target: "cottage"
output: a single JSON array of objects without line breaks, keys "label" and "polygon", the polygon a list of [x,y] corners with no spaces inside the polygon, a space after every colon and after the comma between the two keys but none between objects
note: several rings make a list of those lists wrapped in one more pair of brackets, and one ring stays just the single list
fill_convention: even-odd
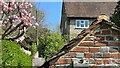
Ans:
[{"label": "cottage", "polygon": [[63,2],[62,9],[62,15],[60,27],[62,35],[68,35],[68,40],[70,40],[77,36],[77,34],[78,34],[83,30],[87,28],[89,28],[90,25],[96,18],[97,20],[97,16],[101,14],[105,14],[109,16],[111,16],[111,14],[113,14],[114,9],[116,5],[116,2]]}]

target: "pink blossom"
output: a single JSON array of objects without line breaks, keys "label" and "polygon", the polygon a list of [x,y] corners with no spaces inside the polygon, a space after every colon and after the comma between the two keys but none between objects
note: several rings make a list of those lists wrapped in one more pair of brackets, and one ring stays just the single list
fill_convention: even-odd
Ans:
[{"label": "pink blossom", "polygon": [[30,16],[28,17],[32,16],[32,14],[30,11],[28,16]]},{"label": "pink blossom", "polygon": [[22,15],[27,15],[28,13],[28,11],[24,10],[20,11],[22,12]]},{"label": "pink blossom", "polygon": [[11,10],[15,10],[11,7],[7,8],[11,11]]},{"label": "pink blossom", "polygon": [[26,22],[26,26],[28,27],[33,25],[29,22]]},{"label": "pink blossom", "polygon": [[21,8],[31,8],[32,6],[32,4],[30,3],[22,3],[18,6]]},{"label": "pink blossom", "polygon": [[33,28],[36,28],[35,24],[34,26],[33,24]]},{"label": "pink blossom", "polygon": [[11,3],[12,1],[13,5],[16,1],[17,0],[10,0]]},{"label": "pink blossom", "polygon": [[7,8],[8,8],[8,4],[7,3],[2,7]]},{"label": "pink blossom", "polygon": [[10,10],[15,10],[17,8],[16,4],[12,3],[10,3],[9,11]]},{"label": "pink blossom", "polygon": [[28,4],[27,2],[25,5],[25,8],[29,8],[33,7],[31,3]]},{"label": "pink blossom", "polygon": [[23,6],[23,3],[19,5],[19,8],[23,8],[24,4]]},{"label": "pink blossom", "polygon": [[39,26],[39,23],[35,23],[33,26],[33,28],[35,28]]},{"label": "pink blossom", "polygon": [[16,20],[20,18],[16,15],[11,15],[13,16],[9,16],[14,20]]},{"label": "pink blossom", "polygon": [[19,24],[21,22],[23,21],[20,19],[17,20]]},{"label": "pink blossom", "polygon": [[11,20],[14,22],[16,22],[16,20]]},{"label": "pink blossom", "polygon": [[[15,23],[17,24],[20,23],[21,21],[23,21],[25,25],[29,27],[29,26],[32,26],[32,20],[35,20],[35,17],[34,16],[32,16],[32,13],[30,11],[26,10],[26,8],[31,8],[32,7],[32,4],[31,3],[26,3],[24,2],[24,3],[19,3],[19,4],[16,4],[17,2],[15,2],[15,0],[12,3],[10,3],[10,6],[8,6],[8,3],[4,3],[4,5],[3,5],[3,12],[2,9],[0,8],[0,12],[3,13],[4,10],[5,12],[8,12],[8,10],[11,10],[9,12],[14,12],[15,9],[17,9],[17,5],[19,5],[20,8],[20,13],[21,13],[22,17],[20,17],[19,13],[16,13],[12,15],[12,14],[8,16],[8,18],[12,18],[13,24]],[[37,23],[34,24],[35,27],[39,26],[39,24]],[[22,29],[22,27],[20,26],[19,29]],[[1,4],[3,4],[3,3],[0,1]],[[15,25],[12,26],[15,27]],[[15,2],[15,3],[14,2]]]},{"label": "pink blossom", "polygon": [[1,5],[5,4],[4,0],[0,0],[0,5]]},{"label": "pink blossom", "polygon": [[38,25],[39,27],[39,23],[38,23],[33,24],[37,27]]},{"label": "pink blossom", "polygon": [[4,11],[0,10],[0,14],[3,14],[3,12]]},{"label": "pink blossom", "polygon": [[29,7],[29,8],[33,7],[33,6],[30,2]]},{"label": "pink blossom", "polygon": [[33,16],[30,18],[33,20],[37,19]]}]

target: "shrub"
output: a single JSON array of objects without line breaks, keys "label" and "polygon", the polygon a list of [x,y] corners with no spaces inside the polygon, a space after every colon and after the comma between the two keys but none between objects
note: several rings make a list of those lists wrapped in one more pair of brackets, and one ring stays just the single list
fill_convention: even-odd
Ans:
[{"label": "shrub", "polygon": [[30,56],[26,54],[21,50],[19,45],[15,42],[10,41],[2,40],[2,64],[4,68],[12,66],[14,66],[18,68],[20,67],[21,68],[22,67],[23,68],[27,66],[30,67],[32,66],[32,60],[31,56]]}]

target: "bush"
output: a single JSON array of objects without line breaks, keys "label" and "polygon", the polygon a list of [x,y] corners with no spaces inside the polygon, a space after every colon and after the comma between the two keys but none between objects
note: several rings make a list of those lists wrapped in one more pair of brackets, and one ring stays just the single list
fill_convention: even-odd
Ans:
[{"label": "bush", "polygon": [[31,47],[31,56],[34,56],[37,51],[37,46],[36,48],[35,42]]},{"label": "bush", "polygon": [[65,39],[60,35],[60,33],[51,32],[47,32],[45,33],[39,37],[39,45],[38,46],[39,56],[45,58],[51,57],[53,53],[54,54],[55,53],[63,47],[66,43]]},{"label": "bush", "polygon": [[23,68],[27,66],[30,67],[32,66],[32,60],[31,56],[30,56],[26,54],[21,50],[20,51],[20,46],[18,45],[14,42],[10,41],[2,40],[2,64],[4,68],[12,66],[14,66],[18,68],[21,67],[19,68]]}]

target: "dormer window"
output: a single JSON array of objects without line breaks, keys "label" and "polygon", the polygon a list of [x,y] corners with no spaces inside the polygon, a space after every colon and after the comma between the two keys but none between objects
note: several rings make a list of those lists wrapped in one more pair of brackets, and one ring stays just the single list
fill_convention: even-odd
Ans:
[{"label": "dormer window", "polygon": [[76,20],[76,28],[88,28],[89,26],[89,20]]}]

